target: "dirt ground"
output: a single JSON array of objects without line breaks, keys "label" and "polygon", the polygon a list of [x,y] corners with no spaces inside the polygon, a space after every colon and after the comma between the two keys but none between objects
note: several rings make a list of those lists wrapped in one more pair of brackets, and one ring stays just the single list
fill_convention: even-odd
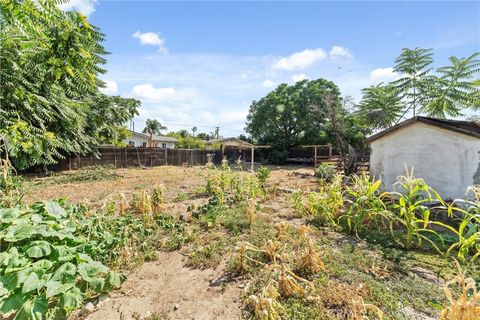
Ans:
[{"label": "dirt ground", "polygon": [[[130,273],[126,281],[119,290],[112,292],[108,298],[97,305],[93,311],[79,317],[78,311],[72,319],[109,320],[152,320],[223,319],[228,320],[245,319],[245,303],[242,298],[250,284],[247,279],[228,279],[227,263],[231,257],[229,252],[239,239],[227,238],[229,249],[221,249],[220,263],[213,263],[214,267],[187,267],[190,252],[188,246],[173,252],[160,251],[155,261],[147,262]],[[116,170],[120,177],[114,180],[103,180],[74,183],[55,183],[52,178],[31,178],[26,184],[27,194],[25,200],[30,203],[39,200],[65,197],[74,202],[86,202],[96,207],[101,207],[118,194],[123,194],[129,199],[135,194],[158,185],[165,186],[166,212],[178,217],[187,213],[187,208],[193,204],[204,204],[208,198],[204,193],[208,171],[203,167],[179,167],[167,166],[144,169],[133,168]],[[325,244],[324,250],[326,267],[334,275],[333,279],[347,283],[361,283],[368,281],[374,292],[383,292],[385,285],[397,295],[404,290],[409,290],[405,297],[404,309],[397,311],[405,315],[397,319],[434,319],[416,309],[420,305],[412,305],[412,301],[422,295],[441,292],[437,285],[433,286],[424,279],[415,279],[405,274],[413,274],[408,270],[416,264],[408,265],[402,273],[392,275],[392,281],[383,283],[376,282],[375,275],[365,275],[362,270],[372,268],[371,250],[361,246],[358,239],[335,232],[322,234],[321,239]],[[276,184],[279,191],[277,195],[267,199],[260,204],[259,215],[272,226],[287,220],[291,225],[301,225],[305,223],[304,219],[295,214],[290,198],[292,189],[317,190],[319,185],[311,167],[291,166],[271,166],[270,184]],[[203,248],[216,241],[213,235],[209,239],[208,234],[201,234],[204,238]],[[422,267],[434,275],[438,273],[430,270],[432,265],[429,260]],[[383,294],[387,297],[392,293],[386,290]],[[326,289],[326,295],[336,293]],[[411,284],[404,288],[405,281]],[[297,319],[308,319],[303,316]],[[359,253],[352,254],[352,250]]]},{"label": "dirt ground", "polygon": [[[41,200],[65,197],[74,203],[87,202],[95,206],[101,206],[113,196],[122,193],[127,196],[158,185],[166,186],[165,199],[174,204],[170,209],[176,209],[180,201],[174,201],[180,193],[194,192],[196,188],[205,187],[206,168],[199,167],[160,166],[162,167],[117,169],[120,178],[113,180],[105,180],[76,183],[47,183],[52,178],[33,178],[28,181],[26,194],[24,200],[29,203]],[[313,177],[313,168],[301,166],[272,166],[271,180],[276,181],[281,188],[300,188],[305,190],[314,188],[318,185]]]},{"label": "dirt ground", "polygon": [[108,320],[141,319],[156,316],[161,319],[178,320],[192,319],[199,320],[222,319],[242,319],[242,315],[239,286],[234,285],[222,286],[223,266],[213,269],[200,270],[184,267],[184,257],[178,252],[165,252],[160,254],[156,261],[146,263],[137,271],[130,275],[119,291],[112,293],[110,299],[106,300],[101,307],[86,318],[92,320]]},{"label": "dirt ground", "polygon": [[[120,290],[112,293],[109,298],[96,307],[94,312],[87,315],[85,319],[97,320],[158,319],[180,320],[191,319],[199,320],[222,319],[234,320],[243,319],[242,310],[241,291],[245,284],[225,281],[225,264],[229,257],[225,257],[216,269],[194,269],[185,266],[186,256],[181,252],[160,252],[157,261],[144,263],[140,268],[130,274]],[[112,197],[121,193],[130,198],[133,194],[157,185],[165,185],[166,210],[176,216],[186,213],[189,205],[205,202],[205,197],[190,197],[184,200],[178,199],[181,193],[192,195],[195,191],[205,187],[206,171],[204,167],[177,167],[170,166],[142,169],[133,168],[116,170],[121,177],[114,180],[110,180],[75,183],[52,183],[51,178],[32,178],[27,183],[27,192],[25,200],[31,203],[41,199],[66,198],[73,202],[85,202],[99,208]],[[279,188],[296,189],[313,189],[317,184],[311,168],[296,166],[271,167],[271,180],[277,182]],[[291,210],[287,198],[265,202],[264,207],[267,212],[275,212],[275,219],[289,218]],[[73,318],[83,318],[77,314]]]}]

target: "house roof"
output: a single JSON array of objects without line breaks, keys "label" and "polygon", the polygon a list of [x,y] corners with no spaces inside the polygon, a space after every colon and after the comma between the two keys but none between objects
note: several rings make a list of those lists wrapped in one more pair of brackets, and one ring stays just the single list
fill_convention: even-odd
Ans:
[{"label": "house roof", "polygon": [[235,137],[228,137],[230,138],[226,138],[214,139],[204,142],[208,145],[215,143],[216,143],[233,146],[238,146],[249,147],[253,146],[253,145],[245,141]]},{"label": "house roof", "polygon": [[[178,142],[178,140],[177,139],[173,137],[157,135],[153,135],[152,138],[153,141],[166,142]],[[132,135],[136,135],[148,139],[146,140],[150,139],[150,135],[149,134],[141,133],[129,130]]]},{"label": "house roof", "polygon": [[416,116],[400,123],[387,129],[375,134],[367,138],[367,142],[371,142],[387,135],[407,126],[420,122],[425,124],[434,126],[453,131],[459,133],[475,137],[480,139],[480,124],[476,122],[472,121],[453,120],[433,118],[428,117]]}]

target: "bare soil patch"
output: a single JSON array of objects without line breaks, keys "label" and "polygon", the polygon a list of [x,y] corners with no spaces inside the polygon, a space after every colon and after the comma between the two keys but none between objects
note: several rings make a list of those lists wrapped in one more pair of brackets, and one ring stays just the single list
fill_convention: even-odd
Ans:
[{"label": "bare soil patch", "polygon": [[184,256],[177,252],[162,252],[156,261],[146,263],[138,270],[129,276],[127,280],[119,291],[113,293],[110,298],[98,309],[85,319],[96,320],[110,319],[108,320],[143,319],[155,315],[162,319],[178,320],[191,319],[199,320],[222,319],[242,319],[242,315],[239,288],[233,284],[222,286],[217,280],[223,276],[222,265],[215,269],[191,269],[184,266]]}]

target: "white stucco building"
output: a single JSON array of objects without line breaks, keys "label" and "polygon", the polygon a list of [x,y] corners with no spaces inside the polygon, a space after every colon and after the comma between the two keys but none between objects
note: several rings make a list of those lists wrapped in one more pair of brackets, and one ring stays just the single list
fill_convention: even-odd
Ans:
[{"label": "white stucco building", "polygon": [[126,138],[126,142],[129,147],[151,147],[166,148],[171,149],[175,148],[175,145],[178,140],[172,137],[164,136],[152,135],[131,131],[129,130],[130,135]]},{"label": "white stucco building", "polygon": [[386,190],[390,192],[399,175],[406,175],[406,170],[412,170],[415,177],[424,179],[427,184],[436,190],[445,199],[465,198],[467,187],[474,185],[480,185],[480,125],[472,121],[463,121],[439,119],[416,116],[368,138],[371,147],[370,166],[370,173],[372,177],[382,180]]}]

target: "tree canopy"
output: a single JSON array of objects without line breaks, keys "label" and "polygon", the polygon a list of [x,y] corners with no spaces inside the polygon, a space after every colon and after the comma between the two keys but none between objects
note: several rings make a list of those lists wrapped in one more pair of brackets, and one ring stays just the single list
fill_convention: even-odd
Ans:
[{"label": "tree canopy", "polygon": [[359,112],[365,122],[374,129],[386,128],[398,122],[410,112],[414,115],[418,114],[440,118],[463,116],[466,109],[478,110],[480,106],[480,83],[478,79],[480,68],[479,51],[465,58],[449,57],[450,65],[437,68],[433,68],[433,53],[432,49],[417,48],[413,49],[404,48],[395,62],[394,70],[400,78],[390,83],[370,87],[362,90],[363,98],[359,105]]},{"label": "tree canopy", "polygon": [[54,163],[65,154],[72,153],[84,154],[94,152],[97,145],[103,142],[116,143],[122,140],[127,133],[123,125],[136,114],[140,102],[134,99],[107,96],[98,91],[106,84],[98,77],[106,71],[101,66],[106,62],[103,57],[106,53],[102,45],[105,36],[97,27],[90,25],[85,16],[77,12],[64,12],[56,6],[63,1],[57,0],[1,0],[0,5],[0,137],[15,166],[20,169],[37,165]]},{"label": "tree canopy", "polygon": [[167,127],[162,125],[158,120],[154,119],[147,119],[145,128],[143,129],[143,133],[150,133],[150,132],[154,134],[161,135],[161,131],[169,129]]},{"label": "tree canopy", "polygon": [[323,79],[299,81],[293,85],[281,84],[276,89],[260,100],[252,102],[247,118],[246,129],[256,143],[273,146],[268,152],[271,160],[277,162],[285,160],[288,148],[295,146],[314,144],[324,144],[331,143],[343,149],[347,149],[349,144],[353,144],[356,140],[363,141],[365,133],[358,122],[347,109],[341,96],[338,88],[333,82]]}]

